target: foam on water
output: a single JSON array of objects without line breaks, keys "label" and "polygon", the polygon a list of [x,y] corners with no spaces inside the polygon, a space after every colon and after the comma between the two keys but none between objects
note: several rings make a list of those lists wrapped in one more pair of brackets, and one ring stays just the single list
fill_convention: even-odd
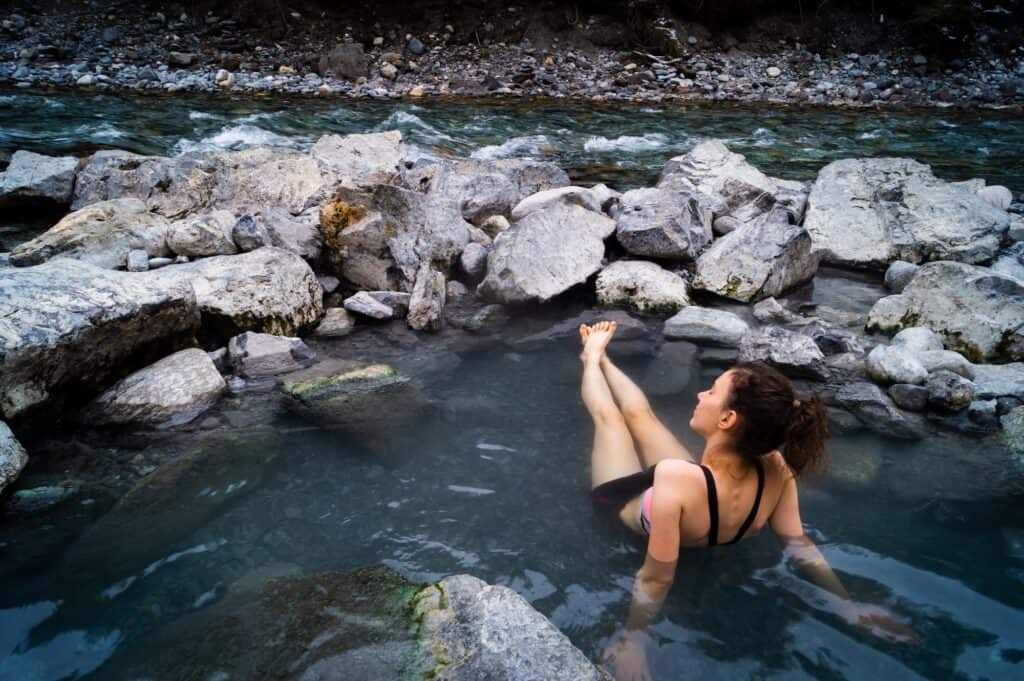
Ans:
[{"label": "foam on water", "polygon": [[593,136],[587,139],[583,146],[586,152],[608,152],[621,151],[630,152],[655,150],[667,146],[669,139],[665,133],[648,133],[641,136],[625,135],[612,139],[601,136]]},{"label": "foam on water", "polygon": [[262,146],[297,148],[302,147],[302,140],[298,138],[289,138],[250,124],[244,124],[226,127],[216,134],[197,141],[182,139],[175,145],[172,153],[177,154],[199,151],[231,151]]},{"label": "foam on water", "polygon": [[426,141],[437,142],[442,140],[455,142],[455,138],[431,125],[415,114],[405,110],[396,110],[374,127],[374,131],[381,132],[396,129],[412,132],[426,136]]},{"label": "foam on water", "polygon": [[471,154],[471,158],[486,160],[519,157],[534,157],[542,154],[544,149],[552,147],[549,140],[545,135],[529,135],[531,136],[514,137],[498,145],[490,145],[479,148]]}]

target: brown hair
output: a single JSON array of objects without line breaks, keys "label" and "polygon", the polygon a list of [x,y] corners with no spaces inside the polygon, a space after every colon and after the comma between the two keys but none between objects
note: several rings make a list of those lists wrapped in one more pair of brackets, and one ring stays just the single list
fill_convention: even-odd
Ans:
[{"label": "brown hair", "polygon": [[779,449],[788,465],[796,475],[822,467],[826,460],[825,441],[829,435],[824,405],[817,397],[807,400],[798,400],[791,382],[778,371],[761,362],[741,362],[731,368],[731,387],[727,406],[739,414],[739,436],[736,444],[741,454],[752,459]]}]

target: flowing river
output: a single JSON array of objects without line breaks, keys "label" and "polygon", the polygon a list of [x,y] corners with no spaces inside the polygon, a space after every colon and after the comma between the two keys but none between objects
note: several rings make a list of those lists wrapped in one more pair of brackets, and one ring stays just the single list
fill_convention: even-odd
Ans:
[{"label": "flowing river", "polygon": [[[315,346],[321,354],[380,359],[417,378],[437,409],[374,447],[299,422],[259,396],[236,395],[174,434],[96,448],[92,456],[127,462],[155,447],[188,457],[202,451],[195,474],[146,491],[165,513],[105,513],[113,504],[98,486],[73,488],[57,506],[34,512],[0,507],[0,680],[121,679],[110,658],[173,621],[217,602],[242,582],[267,576],[316,573],[382,563],[417,581],[464,572],[514,588],[594,660],[625,617],[633,576],[643,559],[643,547],[594,512],[587,494],[591,426],[579,398],[578,338],[551,329],[568,319],[594,314],[586,301],[565,301],[515,319],[499,338],[472,343],[370,332]],[[855,432],[830,439],[831,469],[800,484],[804,525],[856,599],[887,608],[910,624],[919,640],[908,644],[888,643],[836,616],[826,595],[784,563],[770,531],[736,547],[683,551],[676,580],[656,627],[651,666],[655,679],[1020,679],[1024,674],[1024,462],[1013,458],[995,439],[945,435],[912,445]],[[487,158],[526,156],[558,162],[577,183],[605,182],[619,190],[652,184],[664,162],[706,137],[718,137],[767,174],[809,180],[829,160],[857,156],[908,156],[930,164],[940,178],[978,178],[1024,191],[1024,120],[937,112],[894,114],[777,108],[626,109],[544,102],[532,106],[471,103],[361,103],[313,100],[124,99],[110,96],[0,95],[0,148],[58,154],[113,148],[156,154],[265,145],[307,148],[320,134],[399,129],[416,154],[449,154]],[[661,342],[659,319],[648,318],[646,337],[612,344],[612,353],[650,395],[656,411],[686,444],[699,451],[699,441],[686,427],[698,391],[709,385],[722,367],[696,361],[687,344]],[[877,276],[827,270],[793,295],[800,300],[862,315],[885,292]],[[0,220],[0,244],[8,248],[53,222],[49,217],[10,214]],[[14,490],[76,478],[60,461],[36,457]]]}]

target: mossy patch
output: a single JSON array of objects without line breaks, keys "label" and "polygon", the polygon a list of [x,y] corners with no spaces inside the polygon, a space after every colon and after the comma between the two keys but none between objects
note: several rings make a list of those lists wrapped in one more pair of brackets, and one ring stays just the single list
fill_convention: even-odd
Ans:
[{"label": "mossy patch", "polygon": [[285,392],[295,397],[301,397],[356,383],[367,383],[388,381],[397,377],[397,373],[390,365],[380,364],[373,365],[361,365],[345,371],[307,380],[291,382],[286,381],[284,385]]}]

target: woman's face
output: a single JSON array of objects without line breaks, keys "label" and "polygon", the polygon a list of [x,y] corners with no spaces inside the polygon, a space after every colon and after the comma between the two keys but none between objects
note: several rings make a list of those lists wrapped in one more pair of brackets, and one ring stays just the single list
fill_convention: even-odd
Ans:
[{"label": "woman's face", "polygon": [[731,386],[731,373],[727,371],[717,377],[709,389],[698,393],[698,402],[689,423],[691,428],[706,439],[718,430],[729,427],[730,423],[735,420],[733,410],[728,409],[727,405]]}]

